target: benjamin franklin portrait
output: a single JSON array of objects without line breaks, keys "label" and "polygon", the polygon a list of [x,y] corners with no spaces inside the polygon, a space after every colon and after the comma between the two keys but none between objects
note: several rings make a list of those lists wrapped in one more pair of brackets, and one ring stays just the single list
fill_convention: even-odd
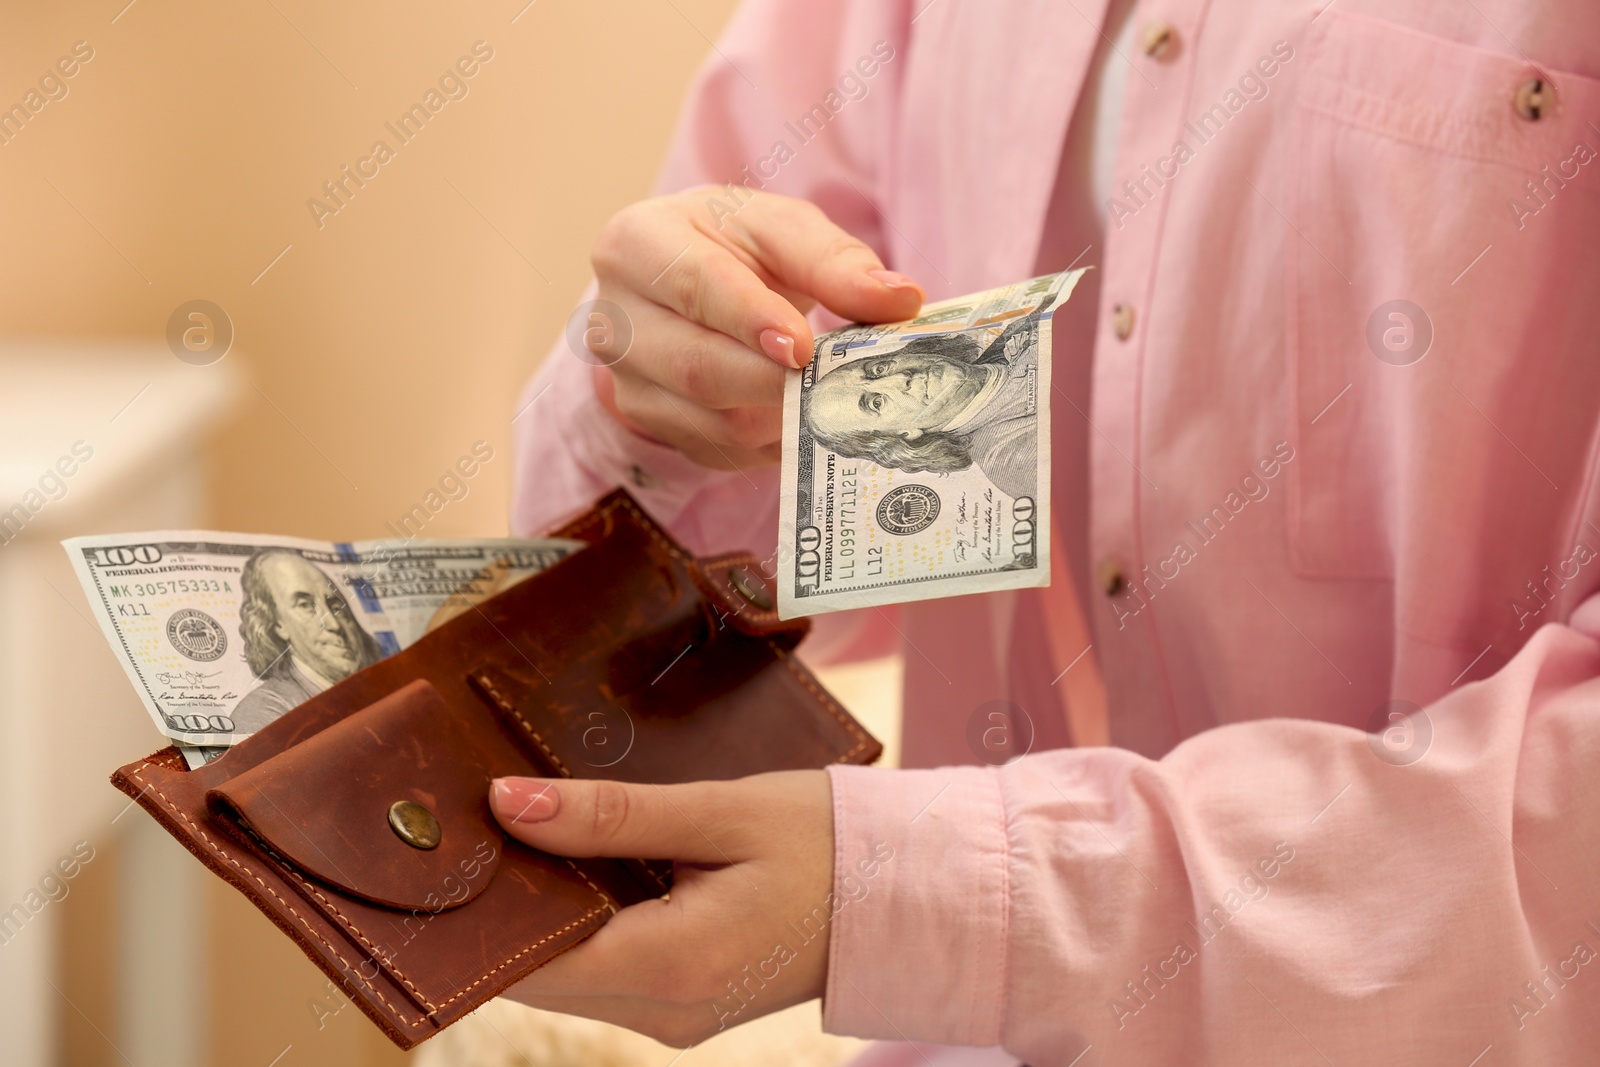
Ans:
[{"label": "benjamin franklin portrait", "polygon": [[344,596],[323,572],[293,549],[271,548],[254,553],[242,568],[240,579],[242,594],[240,629],[246,661],[261,683],[241,699],[232,712],[236,734],[252,733],[298,705],[382,657],[378,644],[357,622]]},{"label": "benjamin franklin portrait", "polygon": [[1037,394],[1038,320],[1034,314],[1012,324],[984,349],[973,336],[961,333],[915,338],[898,349],[857,359],[820,377],[811,388],[803,411],[814,441],[832,451],[910,473],[962,471],[976,464],[996,487],[1013,498],[1036,495],[1039,398]]}]

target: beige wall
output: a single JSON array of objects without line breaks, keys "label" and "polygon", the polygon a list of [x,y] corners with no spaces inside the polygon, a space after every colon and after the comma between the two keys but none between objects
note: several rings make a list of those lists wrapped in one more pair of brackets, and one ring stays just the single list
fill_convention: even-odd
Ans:
[{"label": "beige wall", "polygon": [[[515,392],[559,329],[588,275],[586,248],[609,213],[647,192],[688,80],[733,0],[536,1],[511,23],[525,0],[460,5],[360,2],[330,6],[290,0],[219,4],[138,0],[111,24],[123,0],[92,3],[9,5],[0,39],[0,104],[16,100],[77,40],[88,40],[95,55],[68,83],[69,96],[46,106],[0,153],[0,333],[159,336],[179,303],[199,297],[221,304],[235,323],[234,360],[253,382],[234,422],[216,443],[216,522],[227,526],[312,535],[369,536],[417,502],[448,465],[481,437],[498,453],[466,501],[443,510],[428,533],[485,533],[503,530],[509,469],[508,424]],[[385,129],[479,39],[495,54],[411,143],[402,146]],[[380,137],[397,153],[320,231],[305,203],[345,164],[355,165]],[[284,258],[251,284],[286,245]]]},{"label": "beige wall", "polygon": [[[248,378],[245,399],[215,440],[195,443],[213,459],[211,522],[218,527],[319,536],[371,537],[421,499],[443,471],[481,438],[497,452],[463,501],[447,506],[424,532],[436,535],[503,533],[510,475],[509,424],[514,394],[560,328],[587,275],[586,249],[610,212],[647,192],[687,82],[731,9],[733,0],[535,0],[460,3],[152,0],[7,4],[0,30],[0,106],[19,100],[80,39],[95,54],[0,152],[0,335],[160,337],[178,304],[203,297],[226,309],[237,335],[228,360]],[[310,1006],[322,979],[262,918],[217,883],[208,920],[216,1011],[211,1063],[262,1066],[295,1041],[287,1064],[392,1062],[385,1045],[351,1007],[319,1031]],[[115,1014],[102,980],[106,893],[90,885],[72,898],[64,980],[92,1013]],[[480,39],[495,55],[409,145],[399,146],[385,128]],[[319,230],[305,202],[383,137],[397,155]],[[67,1014],[73,1064],[117,1061],[77,1015]],[[246,989],[254,1010],[238,1010]]]}]

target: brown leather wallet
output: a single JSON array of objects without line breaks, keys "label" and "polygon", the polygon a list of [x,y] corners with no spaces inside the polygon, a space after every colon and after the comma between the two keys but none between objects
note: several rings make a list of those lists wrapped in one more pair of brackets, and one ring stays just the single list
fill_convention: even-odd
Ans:
[{"label": "brown leather wallet", "polygon": [[486,800],[492,778],[519,775],[603,778],[650,783],[732,778],[763,771],[873,762],[882,749],[791,654],[807,625],[777,620],[771,589],[745,554],[693,559],[618,489],[555,534],[589,541],[588,547],[456,617],[402,652],[354,674],[251,736],[212,763],[191,771],[173,747],[117,770],[111,782],[134,798],[207,866],[249,897],[401,1047],[412,1048],[597,930],[620,908],[667,892],[671,867],[639,861],[573,860],[542,853],[504,836]]}]

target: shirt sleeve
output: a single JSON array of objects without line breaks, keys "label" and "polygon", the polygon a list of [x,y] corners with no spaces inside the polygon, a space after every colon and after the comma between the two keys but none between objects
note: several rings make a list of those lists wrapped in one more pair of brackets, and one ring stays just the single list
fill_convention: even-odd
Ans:
[{"label": "shirt sleeve", "polygon": [[1470,1063],[1492,1044],[1496,1063],[1576,1062],[1600,1047],[1600,860],[1600,596],[1580,608],[1569,626],[1546,626],[1494,677],[1459,688],[1398,724],[1399,738],[1308,720],[1266,720],[1208,730],[1156,761],[1110,747],[1040,753],[1003,767],[900,771],[835,766],[836,898],[824,1019],[828,1030],[862,1037],[1001,1046],[1036,1067],[1070,1063],[1090,1045],[1096,1063]]}]

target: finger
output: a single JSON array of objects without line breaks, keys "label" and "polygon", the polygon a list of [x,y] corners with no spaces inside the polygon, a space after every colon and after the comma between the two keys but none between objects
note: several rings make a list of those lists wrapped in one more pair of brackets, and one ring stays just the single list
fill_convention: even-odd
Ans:
[{"label": "finger", "polygon": [[618,422],[630,431],[656,444],[666,444],[665,440],[652,434],[620,410],[616,397],[616,381],[611,369],[603,366],[597,366],[592,369],[592,381],[597,399],[605,410]]},{"label": "finger", "polygon": [[782,424],[781,409],[771,406],[740,408],[717,411],[705,408],[637,377],[617,376],[613,380],[615,406],[627,421],[643,429],[647,435],[670,444],[696,460],[726,469],[743,469],[779,458]]},{"label": "finger", "polygon": [[504,995],[534,1008],[592,1019],[629,1029],[675,1048],[687,1048],[709,1038],[721,1030],[747,1020],[759,1013],[743,1010],[743,1003],[730,995],[731,1004],[720,1006],[708,1001],[684,1005],[663,1003],[628,997],[573,997],[538,995],[524,992],[520,983],[509,988]]},{"label": "finger", "polygon": [[757,193],[740,212],[723,220],[723,232],[745,249],[770,273],[777,286],[807,294],[846,319],[870,322],[892,322],[914,317],[924,300],[924,291],[916,281],[900,273],[886,270],[879,256],[864,242],[832,222],[821,209],[807,201]]},{"label": "finger", "polygon": [[634,346],[629,358],[613,367],[617,374],[635,374],[703,407],[717,409],[751,406],[781,407],[785,377],[784,368],[728,336],[698,324],[660,306],[646,302],[635,302],[630,310],[633,320]]},{"label": "finger", "polygon": [[491,790],[492,808],[503,830],[521,842],[550,853],[572,857],[615,857],[682,860],[696,863],[731,864],[745,857],[753,836],[744,831],[760,813],[752,813],[759,790],[743,783],[698,783],[664,786],[597,780],[497,778]]},{"label": "finger", "polygon": [[[707,941],[708,929],[733,928],[750,917],[739,900],[749,892],[742,866],[704,873],[680,868],[670,897],[660,900],[648,900],[622,909],[594,935],[529,976],[524,987],[529,993],[569,996],[622,996],[676,1002],[703,998],[737,973],[744,960],[714,960],[720,943]],[[703,882],[731,878],[733,892],[718,892]]]},{"label": "finger", "polygon": [[[595,387],[598,400],[616,420],[631,431],[655,443],[675,448],[696,463],[709,468],[725,470],[739,470],[776,463],[781,460],[781,443],[775,441],[752,450],[730,444],[718,446],[702,428],[734,417],[763,418],[769,423],[781,423],[781,415],[756,416],[748,414],[762,409],[743,409],[723,414],[700,408],[689,401],[671,398],[660,387],[636,377],[624,378],[626,412],[618,402],[616,379],[609,368],[595,368]],[[769,433],[776,436],[777,430],[767,429],[760,436],[764,439]]]},{"label": "finger", "polygon": [[795,305],[769,287],[728,246],[702,232],[682,211],[648,200],[621,211],[603,231],[592,256],[597,275],[602,281],[624,286],[638,296],[669,309],[698,324],[721,333],[789,368],[799,367],[809,358],[813,339],[808,323]]}]

